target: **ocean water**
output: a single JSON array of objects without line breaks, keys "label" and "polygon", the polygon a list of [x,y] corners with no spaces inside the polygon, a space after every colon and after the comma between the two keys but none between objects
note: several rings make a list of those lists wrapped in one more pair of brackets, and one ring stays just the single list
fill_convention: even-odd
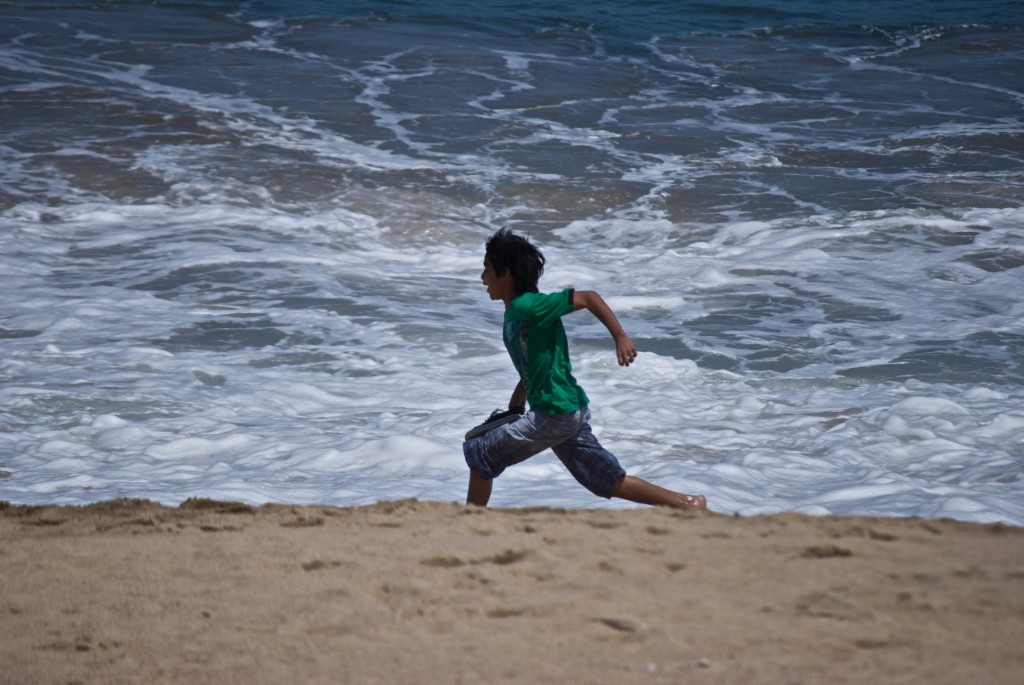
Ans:
[{"label": "ocean water", "polygon": [[[705,494],[713,511],[746,515],[777,512],[939,517],[1024,524],[1024,3],[860,0],[821,2],[622,0],[615,2],[218,1],[108,2],[13,0],[0,7],[0,500],[77,505],[124,496],[175,504],[189,497],[351,505],[404,497],[461,502],[466,494],[462,433],[507,400],[516,380],[500,340],[501,311],[480,285],[483,240],[502,225],[530,234],[549,258],[542,289],[598,289],[641,349],[635,366],[619,368],[607,332],[583,311],[567,319],[577,375],[593,401],[595,431],[631,473],[684,492]],[[507,472],[494,485],[496,506],[623,507],[588,495],[548,452]]]}]

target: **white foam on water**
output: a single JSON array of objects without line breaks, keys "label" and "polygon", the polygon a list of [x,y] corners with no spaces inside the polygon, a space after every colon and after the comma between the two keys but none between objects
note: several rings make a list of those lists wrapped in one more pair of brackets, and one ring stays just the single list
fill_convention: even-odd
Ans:
[{"label": "white foam on water", "polygon": [[[162,271],[206,267],[244,271],[229,287],[240,294],[261,292],[251,308],[192,302],[181,294],[154,298],[154,291],[93,287],[72,296],[30,274],[15,276],[32,305],[8,310],[7,328],[39,328],[39,336],[11,339],[1,367],[11,381],[0,390],[6,413],[0,497],[19,501],[80,503],[118,496],[143,496],[174,503],[190,496],[347,504],[397,497],[462,500],[466,475],[459,448],[464,429],[505,401],[515,381],[499,341],[499,307],[487,300],[478,280],[480,246],[436,246],[427,264],[382,240],[383,233],[353,253],[336,253],[312,238],[297,246],[268,239],[273,258],[221,249],[200,254],[184,241],[161,241]],[[582,313],[569,318],[568,327],[577,344],[576,371],[592,398],[598,434],[632,472],[677,490],[706,493],[714,511],[748,515],[778,511],[954,516],[971,520],[1024,522],[1020,480],[1024,423],[1019,386],[963,386],[912,381],[861,384],[828,373],[756,374],[703,369],[690,360],[644,350],[644,340],[671,325],[687,337],[687,321],[700,322],[714,306],[697,300],[707,289],[765,287],[763,279],[731,276],[725,262],[756,261],[779,248],[756,232],[737,225],[717,250],[699,245],[676,255],[633,253],[626,267],[555,244],[548,250],[551,283],[581,283],[604,292],[641,345],[639,362],[628,370],[616,367],[608,335]],[[495,486],[494,505],[625,506],[592,499],[547,455],[502,477]],[[900,340],[930,333],[931,317],[907,315],[856,333],[856,324],[818,324],[809,339],[837,345],[838,360],[863,364],[888,360]],[[218,350],[217,329],[200,326],[243,316],[267,316],[266,328],[317,339],[277,348],[237,341]],[[269,308],[271,284],[290,273],[335,308]],[[132,208],[70,213],[62,231],[123,225]],[[95,250],[146,240],[146,232],[124,232],[87,242]],[[866,277],[849,289],[891,307],[894,298]],[[219,225],[259,223],[223,206],[204,217]],[[800,259],[796,250],[786,268],[822,277],[820,255]],[[167,227],[189,225],[194,209],[165,209]],[[310,217],[291,228],[315,235],[324,218]],[[173,345],[174,331],[194,331],[196,347]],[[839,345],[852,334],[881,341],[878,345]],[[345,297],[368,309],[346,311]],[[976,321],[963,326],[970,332],[989,329]],[[813,368],[835,370],[826,357]],[[849,293],[834,285],[834,298]]]}]

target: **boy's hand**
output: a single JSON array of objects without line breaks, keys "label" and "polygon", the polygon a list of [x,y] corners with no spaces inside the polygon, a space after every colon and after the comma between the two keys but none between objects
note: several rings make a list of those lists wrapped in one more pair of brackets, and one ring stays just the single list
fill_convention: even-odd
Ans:
[{"label": "boy's hand", "polygon": [[619,365],[628,367],[636,358],[638,353],[634,343],[625,333],[615,337],[617,357]]},{"label": "boy's hand", "polygon": [[620,366],[629,366],[635,359],[637,355],[637,350],[633,342],[625,332],[610,308],[600,295],[593,291],[574,291],[573,305],[575,309],[587,308],[608,330],[615,342],[618,362]]}]

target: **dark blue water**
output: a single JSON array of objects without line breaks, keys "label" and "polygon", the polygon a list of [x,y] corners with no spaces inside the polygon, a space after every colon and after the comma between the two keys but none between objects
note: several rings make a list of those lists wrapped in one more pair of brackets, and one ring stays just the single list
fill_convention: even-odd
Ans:
[{"label": "dark blue water", "polygon": [[[320,18],[361,18],[431,20],[478,30],[502,24],[507,31],[519,27],[541,27],[561,23],[591,27],[599,32],[629,37],[634,40],[653,35],[705,32],[716,33],[785,27],[824,27],[833,28],[870,26],[889,29],[928,25],[949,26],[982,25],[997,27],[1019,27],[1024,13],[1020,3],[1010,0],[963,3],[952,0],[840,0],[825,2],[817,0],[698,2],[683,0],[637,0],[622,2],[592,2],[588,3],[537,1],[475,3],[471,0],[336,2],[328,0],[306,0],[299,2],[265,2],[243,3],[248,11],[276,16]],[[240,4],[209,2],[207,6],[229,13]]]}]

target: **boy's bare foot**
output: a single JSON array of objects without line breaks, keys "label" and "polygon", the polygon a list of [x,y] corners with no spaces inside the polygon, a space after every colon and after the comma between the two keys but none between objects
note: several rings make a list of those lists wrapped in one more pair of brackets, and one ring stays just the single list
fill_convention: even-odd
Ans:
[{"label": "boy's bare foot", "polygon": [[684,495],[680,494],[679,497],[681,504],[680,508],[691,510],[707,511],[706,497],[702,495]]}]

